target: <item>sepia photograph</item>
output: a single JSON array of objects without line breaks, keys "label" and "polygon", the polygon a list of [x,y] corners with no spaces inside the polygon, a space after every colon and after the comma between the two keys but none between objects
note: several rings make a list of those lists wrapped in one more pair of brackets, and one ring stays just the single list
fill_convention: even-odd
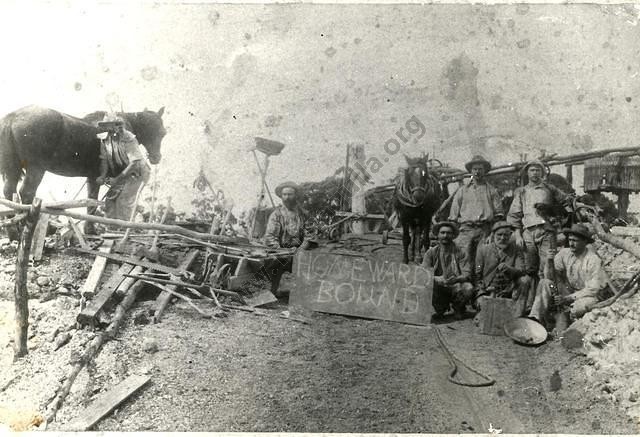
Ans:
[{"label": "sepia photograph", "polygon": [[508,2],[269,2],[69,0],[3,0],[0,4],[3,63],[0,80],[0,432],[111,432],[509,434],[640,434],[640,3]]}]

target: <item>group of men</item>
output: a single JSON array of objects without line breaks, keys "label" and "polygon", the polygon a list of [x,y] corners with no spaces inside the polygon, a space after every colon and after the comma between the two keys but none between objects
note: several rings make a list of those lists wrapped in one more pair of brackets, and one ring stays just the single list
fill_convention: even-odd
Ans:
[{"label": "group of men", "polygon": [[[508,211],[504,211],[500,193],[485,178],[492,164],[481,156],[475,156],[465,166],[471,175],[470,179],[460,186],[453,196],[448,219],[433,226],[432,231],[439,243],[427,250],[422,266],[434,270],[433,298],[434,318],[441,318],[451,309],[456,319],[464,318],[468,304],[481,310],[484,297],[500,297],[513,299],[513,317],[529,317],[545,324],[553,313],[568,313],[572,319],[579,318],[592,308],[594,304],[606,297],[608,279],[600,259],[589,244],[593,242],[592,234],[586,226],[578,223],[563,231],[568,247],[556,250],[557,230],[548,215],[551,208],[558,205],[570,210],[571,200],[566,194],[545,181],[546,166],[539,160],[530,161],[523,168],[523,185],[514,190],[513,200]],[[299,190],[296,184],[287,181],[275,190],[284,203],[275,209],[269,218],[264,242],[271,247],[300,247],[304,238],[304,216],[298,202]],[[291,269],[287,266],[279,266],[275,290],[282,271]]]},{"label": "group of men", "polygon": [[483,297],[505,297],[513,300],[513,317],[527,316],[545,324],[551,313],[568,313],[574,319],[581,317],[607,294],[607,277],[599,257],[589,245],[594,240],[587,226],[578,223],[563,231],[569,246],[557,251],[555,243],[557,230],[551,222],[547,212],[555,205],[561,205],[570,210],[570,197],[544,180],[546,166],[539,160],[530,161],[523,168],[523,185],[515,189],[512,203],[508,211],[504,211],[499,193],[485,178],[492,165],[481,156],[475,156],[465,165],[472,177],[457,189],[453,197],[448,220],[433,225],[433,233],[437,236],[438,244],[427,251],[422,265],[434,271],[433,303],[435,319],[440,318],[451,309],[457,319],[464,318],[468,304],[481,310]]}]

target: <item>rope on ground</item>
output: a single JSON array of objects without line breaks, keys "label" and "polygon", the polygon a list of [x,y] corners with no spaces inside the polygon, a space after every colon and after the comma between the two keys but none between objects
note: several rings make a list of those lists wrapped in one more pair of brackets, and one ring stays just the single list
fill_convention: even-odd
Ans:
[{"label": "rope on ground", "polygon": [[[452,368],[451,372],[448,376],[448,380],[453,383],[458,385],[472,387],[484,387],[493,385],[496,381],[489,377],[470,367],[451,352],[446,343],[441,332],[437,326],[434,326],[434,328],[438,342],[445,354]],[[485,381],[482,382],[471,382],[461,381],[454,378],[458,371],[458,363],[463,367],[467,369]]]}]

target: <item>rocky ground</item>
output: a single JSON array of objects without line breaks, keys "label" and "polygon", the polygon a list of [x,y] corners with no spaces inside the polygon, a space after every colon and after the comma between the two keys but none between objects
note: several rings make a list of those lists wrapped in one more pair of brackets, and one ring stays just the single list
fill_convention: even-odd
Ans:
[{"label": "rocky ground", "polygon": [[[640,433],[638,394],[640,344],[635,326],[639,309],[637,296],[589,315],[588,346],[582,351],[568,352],[556,338],[537,348],[518,346],[506,337],[480,336],[471,319],[437,325],[453,352],[463,361],[497,380],[494,386],[482,388],[461,387],[446,381],[451,368],[435,338],[436,325],[424,327],[316,313],[306,314],[299,320],[292,319],[283,300],[262,310],[260,315],[235,311],[225,318],[204,319],[183,302],[173,303],[159,324],[148,324],[146,316],[157,293],[148,289],[133,307],[123,329],[79,375],[70,394],[49,430],[64,430],[83,408],[131,374],[148,374],[152,381],[93,428],[100,431],[151,431],[429,432],[433,433],[486,432],[491,427],[507,433]],[[12,364],[13,308],[12,297],[14,256],[10,245],[5,247],[0,276],[0,422],[13,429],[36,429],[48,403],[94,332],[76,329],[80,286],[94,260],[68,250],[48,251],[42,263],[30,270],[30,354]],[[608,268],[621,270],[630,266],[608,263]],[[283,287],[296,287],[290,277]]]}]

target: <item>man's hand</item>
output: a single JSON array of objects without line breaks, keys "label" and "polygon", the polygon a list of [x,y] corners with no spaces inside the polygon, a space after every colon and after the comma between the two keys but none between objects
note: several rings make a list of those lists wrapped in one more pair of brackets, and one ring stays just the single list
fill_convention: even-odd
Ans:
[{"label": "man's hand", "polygon": [[556,295],[554,297],[554,304],[557,306],[563,306],[572,304],[572,303],[576,301],[575,296],[571,295],[564,296]]},{"label": "man's hand", "polygon": [[96,183],[99,185],[104,185],[106,180],[106,177],[101,176],[96,179]]}]

